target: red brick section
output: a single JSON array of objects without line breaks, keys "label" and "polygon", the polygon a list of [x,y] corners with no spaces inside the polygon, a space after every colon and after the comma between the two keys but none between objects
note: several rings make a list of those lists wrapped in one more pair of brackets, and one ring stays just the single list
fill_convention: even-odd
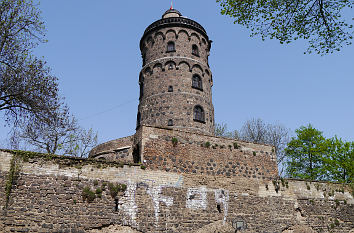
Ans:
[{"label": "red brick section", "polygon": [[277,177],[278,171],[274,153],[271,146],[254,144],[223,138],[191,133],[181,131],[143,126],[143,159],[148,168],[154,170],[163,170],[169,172],[199,174],[232,177],[243,177],[257,179],[271,179]]}]

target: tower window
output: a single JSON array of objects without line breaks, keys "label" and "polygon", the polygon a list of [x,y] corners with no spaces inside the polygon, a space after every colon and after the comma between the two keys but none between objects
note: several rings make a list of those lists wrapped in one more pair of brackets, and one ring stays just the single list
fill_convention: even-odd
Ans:
[{"label": "tower window", "polygon": [[192,54],[196,56],[199,56],[199,51],[198,46],[194,44],[193,46],[192,44]]},{"label": "tower window", "polygon": [[144,85],[141,81],[140,86],[140,94],[139,98],[140,100],[143,96],[143,93]]},{"label": "tower window", "polygon": [[168,92],[173,92],[173,86],[169,86],[168,88]]},{"label": "tower window", "polygon": [[141,122],[141,114],[142,113],[138,112],[137,117],[137,128],[136,126],[137,130],[140,126]]},{"label": "tower window", "polygon": [[174,68],[173,63],[169,63],[168,68],[170,70],[172,70]]},{"label": "tower window", "polygon": [[199,105],[198,105],[194,107],[194,121],[199,121],[197,122],[205,123],[205,114],[203,108]]},{"label": "tower window", "polygon": [[168,41],[167,48],[167,52],[175,52],[175,43],[171,41],[169,43]]},{"label": "tower window", "polygon": [[143,66],[147,65],[146,64],[146,55],[145,52],[142,56],[143,62]]},{"label": "tower window", "polygon": [[173,126],[173,121],[174,120],[170,119],[168,121],[168,126]]},{"label": "tower window", "polygon": [[192,83],[192,88],[199,89],[199,90],[203,90],[202,81],[201,77],[199,75],[195,74],[194,76],[193,74]]}]

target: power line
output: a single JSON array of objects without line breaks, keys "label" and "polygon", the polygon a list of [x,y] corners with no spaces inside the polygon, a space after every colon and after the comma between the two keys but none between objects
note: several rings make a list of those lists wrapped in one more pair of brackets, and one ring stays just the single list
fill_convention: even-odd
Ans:
[{"label": "power line", "polygon": [[134,99],[132,99],[120,104],[113,107],[100,112],[98,112],[83,118],[78,119],[80,120],[84,120],[98,116],[111,111],[115,109],[119,108],[123,106],[131,103],[136,101],[135,97]]}]

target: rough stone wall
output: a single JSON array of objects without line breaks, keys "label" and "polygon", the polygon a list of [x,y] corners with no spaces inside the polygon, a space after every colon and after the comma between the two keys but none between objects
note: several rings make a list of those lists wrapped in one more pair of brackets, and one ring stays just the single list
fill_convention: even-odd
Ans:
[{"label": "rough stone wall", "polygon": [[[37,156],[23,157],[19,176],[14,183],[8,208],[4,208],[4,186],[10,166],[12,154],[0,151],[0,202],[1,206],[0,225],[3,232],[87,232],[91,230],[98,232],[107,232],[116,226],[128,226],[140,232],[206,232],[202,229],[224,229],[219,232],[235,232],[235,225],[246,227],[242,232],[294,232],[293,229],[309,229],[315,232],[348,232],[354,228],[353,198],[348,188],[338,184],[314,183],[294,180],[272,181],[205,175],[182,174],[144,169],[137,166],[128,166],[120,167],[116,164],[100,162],[92,160],[81,160],[62,157],[49,157]],[[105,185],[108,182],[127,184],[125,193],[119,195],[118,206]],[[99,188],[103,190],[101,198],[97,197],[90,203],[82,200],[82,193],[85,186],[94,191]]]},{"label": "rough stone wall", "polygon": [[[273,147],[266,145],[256,144],[224,138],[186,132],[146,126],[142,126],[142,153],[144,164],[149,168],[155,170],[163,170],[168,172],[198,174],[232,177],[242,177],[256,179],[271,179],[277,177],[278,173],[275,155]],[[173,137],[177,144],[173,144]]]},{"label": "rough stone wall", "polygon": [[90,151],[89,157],[94,157],[97,159],[101,159],[101,158],[108,161],[115,161],[128,162],[133,162],[133,153],[134,135],[110,141],[99,145]]},{"label": "rough stone wall", "polygon": [[[210,47],[210,42],[203,34],[191,28],[180,26],[173,26],[151,31],[143,37],[141,42],[142,48],[142,54],[144,62],[142,70],[140,74],[141,96],[138,111],[140,115],[138,121],[140,125],[150,125],[162,127],[167,127],[170,119],[173,123],[172,128],[177,128],[185,130],[210,134],[214,134],[214,108],[212,104],[212,75],[208,63],[208,59]],[[203,106],[205,117],[205,122],[194,121],[193,114],[194,107],[198,105]],[[202,90],[192,88],[192,79],[193,75],[198,75],[202,80]],[[167,44],[171,41],[175,43],[175,51],[171,52],[167,52]],[[198,46],[199,56],[192,54],[192,45]]]}]

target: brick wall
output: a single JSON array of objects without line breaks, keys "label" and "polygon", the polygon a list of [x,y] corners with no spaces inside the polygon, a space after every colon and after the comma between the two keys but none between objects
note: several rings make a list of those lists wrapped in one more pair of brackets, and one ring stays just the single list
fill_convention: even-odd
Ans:
[{"label": "brick wall", "polygon": [[[170,172],[220,176],[233,177],[241,177],[255,179],[271,179],[277,177],[278,171],[273,147],[266,145],[256,144],[224,138],[186,132],[146,126],[142,128],[143,147],[142,154],[144,162],[150,170],[162,170]],[[174,139],[177,143],[173,144]]]},{"label": "brick wall", "polygon": [[[114,225],[125,225],[142,232],[193,232],[214,227],[231,229],[237,223],[243,223],[246,228],[244,232],[288,232],[298,226],[318,232],[349,232],[353,227],[353,199],[348,188],[337,184],[315,183],[291,180],[278,181],[279,187],[276,191],[273,181],[206,175],[180,174],[160,171],[144,170],[137,166],[118,166],[118,164],[62,157],[50,157],[42,155],[21,158],[20,174],[13,187],[8,208],[4,208],[4,188],[11,159],[13,155],[7,152],[0,152],[0,202],[1,206],[0,225],[4,232],[86,232],[95,228],[97,232],[102,232]],[[103,185],[108,182],[127,184],[125,193],[119,195],[118,207],[110,195],[108,187]],[[81,199],[84,187],[88,187],[93,191],[99,188],[103,190],[101,198],[97,197],[90,203]]]}]

